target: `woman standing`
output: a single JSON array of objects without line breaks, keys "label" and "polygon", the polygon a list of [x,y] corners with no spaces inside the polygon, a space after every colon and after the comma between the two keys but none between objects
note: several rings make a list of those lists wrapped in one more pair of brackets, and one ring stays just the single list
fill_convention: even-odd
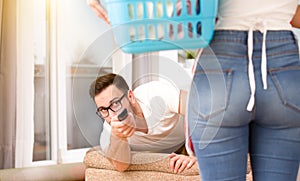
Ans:
[{"label": "woman standing", "polygon": [[[250,153],[254,181],[296,180],[299,164],[300,154],[300,66],[298,46],[290,24],[297,7],[297,0],[254,0],[250,1],[234,0],[219,0],[218,21],[216,25],[214,37],[209,47],[204,49],[197,65],[190,93],[188,116],[190,130],[200,169],[200,174],[203,181],[224,180],[245,180],[247,160],[247,154]],[[294,17],[293,25],[299,24],[299,17]]]}]

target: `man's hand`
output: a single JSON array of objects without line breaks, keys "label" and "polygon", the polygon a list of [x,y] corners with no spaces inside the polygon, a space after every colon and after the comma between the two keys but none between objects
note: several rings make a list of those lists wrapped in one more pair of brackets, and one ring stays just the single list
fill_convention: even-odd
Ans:
[{"label": "man's hand", "polygon": [[118,120],[117,116],[116,116],[112,118],[110,123],[112,130],[112,134],[113,134],[118,137],[123,139],[126,138],[131,137],[134,133],[136,129],[135,119],[134,118],[132,113],[130,112],[128,112],[128,116],[122,121]]},{"label": "man's hand", "polygon": [[173,153],[169,156],[170,158],[170,165],[171,171],[173,171],[175,173],[182,173],[185,169],[189,169],[194,165],[196,161],[196,157],[192,156],[180,155]]},{"label": "man's hand", "polygon": [[107,12],[106,11],[100,4],[98,0],[86,0],[88,5],[89,5],[96,15],[103,20],[108,24],[110,24],[110,23]]}]

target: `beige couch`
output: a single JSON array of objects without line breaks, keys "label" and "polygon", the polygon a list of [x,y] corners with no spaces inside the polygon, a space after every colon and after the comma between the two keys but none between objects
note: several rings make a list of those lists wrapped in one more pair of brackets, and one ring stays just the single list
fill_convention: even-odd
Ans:
[{"label": "beige couch", "polygon": [[[120,172],[116,171],[107,158],[105,158],[99,150],[90,150],[86,155],[84,159],[84,163],[86,167],[85,174],[85,181],[96,181],[100,180],[111,181],[139,181],[143,180],[168,181],[179,181],[183,180],[188,181],[200,181],[198,166],[196,163],[191,169],[188,169],[181,173],[177,174],[172,173],[169,167],[169,154],[157,153],[145,153],[139,152],[133,153],[132,158],[132,165],[124,172]],[[252,181],[252,175],[249,166],[247,176],[247,181]]]}]

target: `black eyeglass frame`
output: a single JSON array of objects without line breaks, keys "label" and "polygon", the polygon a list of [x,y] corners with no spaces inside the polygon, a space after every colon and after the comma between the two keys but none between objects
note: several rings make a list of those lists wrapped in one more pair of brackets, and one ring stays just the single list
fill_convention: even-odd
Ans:
[{"label": "black eyeglass frame", "polygon": [[[101,118],[103,118],[103,119],[108,117],[109,115],[109,111],[107,110],[110,110],[114,112],[116,112],[120,110],[120,108],[121,110],[123,106],[121,102],[124,97],[125,97],[126,93],[124,93],[120,98],[115,101],[114,101],[107,107],[102,107],[102,106],[97,108],[96,114]],[[115,105],[116,103],[120,104],[120,107],[116,110],[112,109],[111,107],[114,103]],[[106,116],[103,116],[101,113],[102,110],[106,110],[107,114]]]}]

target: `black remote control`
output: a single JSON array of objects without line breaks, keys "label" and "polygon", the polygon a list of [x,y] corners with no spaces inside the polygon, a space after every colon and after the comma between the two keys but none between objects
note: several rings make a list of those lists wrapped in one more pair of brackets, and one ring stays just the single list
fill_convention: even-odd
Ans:
[{"label": "black remote control", "polygon": [[127,115],[128,117],[128,112],[126,108],[118,115],[118,119],[121,121],[124,121],[122,120],[126,119]]}]

